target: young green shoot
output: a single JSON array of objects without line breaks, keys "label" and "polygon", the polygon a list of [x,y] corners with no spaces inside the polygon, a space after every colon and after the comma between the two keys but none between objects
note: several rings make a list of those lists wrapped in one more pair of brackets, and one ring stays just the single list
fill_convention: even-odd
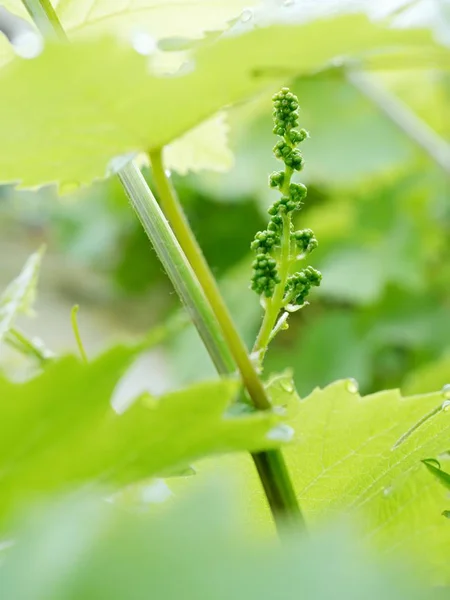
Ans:
[{"label": "young green shoot", "polygon": [[280,330],[287,329],[289,313],[300,309],[307,304],[306,299],[312,287],[320,285],[322,276],[320,272],[310,266],[298,271],[294,270],[300,262],[317,247],[318,243],[311,229],[294,230],[293,215],[300,210],[308,191],[303,184],[291,182],[293,174],[302,169],[304,160],[298,146],[309,136],[305,129],[298,130],[298,99],[287,87],[283,89],[273,96],[273,110],[274,124],[273,133],[280,137],[273,150],[275,157],[284,163],[284,170],[272,173],[269,178],[269,186],[279,190],[281,196],[268,210],[270,219],[266,230],[257,233],[250,247],[257,253],[253,264],[252,289],[261,296],[261,302],[265,310],[264,319],[253,350],[262,362],[270,342]]},{"label": "young green shoot", "polygon": [[88,360],[87,354],[84,347],[80,333],[78,323],[78,319],[79,305],[74,305],[71,312],[71,318],[72,328],[79,352],[83,362],[87,364]]}]

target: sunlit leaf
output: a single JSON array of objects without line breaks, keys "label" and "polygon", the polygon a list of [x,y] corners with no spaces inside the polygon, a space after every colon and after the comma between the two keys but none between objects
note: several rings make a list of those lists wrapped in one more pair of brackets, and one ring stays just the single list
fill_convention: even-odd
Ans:
[{"label": "sunlit leaf", "polygon": [[[397,390],[386,391],[363,397],[359,396],[354,380],[342,380],[322,389],[316,389],[310,396],[298,402],[298,410],[288,422],[295,428],[298,443],[285,448],[283,452],[295,484],[298,499],[310,527],[315,528],[336,517],[348,514],[360,527],[365,540],[389,557],[409,557],[434,584],[449,583],[449,576],[446,550],[450,537],[450,524],[441,515],[447,501],[445,488],[427,472],[421,460],[447,452],[450,435],[450,411],[443,410],[444,397],[438,393],[403,398]],[[269,515],[250,461],[243,456],[212,463],[215,469],[221,463],[241,472],[241,494],[248,499],[250,519],[261,524],[269,520]],[[203,468],[200,462],[195,480],[185,485],[201,485]]]},{"label": "sunlit leaf", "polygon": [[233,155],[228,146],[228,128],[225,115],[221,113],[199,125],[171,143],[164,150],[165,165],[170,169],[176,170],[180,175],[185,175],[190,171],[196,172],[200,170],[225,171],[229,170],[233,164]]},{"label": "sunlit leaf", "polygon": [[[239,15],[245,4],[244,0],[135,0],[126,3],[121,0],[53,0],[52,3],[64,28],[72,39],[81,36],[103,33],[113,33],[123,36],[130,36],[134,31],[146,32],[157,39],[164,37],[197,37],[207,31],[224,29],[229,20]],[[20,0],[5,0],[2,4],[11,11],[23,17],[28,16]]]},{"label": "sunlit leaf", "polygon": [[426,459],[422,461],[430,472],[448,489],[450,490],[450,474],[442,470],[439,462],[433,459]]},{"label": "sunlit leaf", "polygon": [[4,181],[19,182],[28,187],[50,182],[59,182],[62,188],[71,189],[105,175],[110,160],[116,156],[164,146],[226,105],[243,99],[273,84],[279,86],[279,80],[319,70],[336,56],[361,56],[377,48],[394,48],[398,46],[430,47],[429,35],[420,31],[404,31],[384,29],[356,14],[327,21],[318,21],[303,25],[274,27],[255,30],[247,34],[225,37],[215,43],[201,47],[192,54],[195,69],[175,77],[156,77],[149,74],[147,60],[132,49],[107,40],[98,40],[61,46],[49,45],[41,56],[31,61],[15,61],[1,71],[0,124],[2,131],[2,144],[0,152],[0,168]]}]

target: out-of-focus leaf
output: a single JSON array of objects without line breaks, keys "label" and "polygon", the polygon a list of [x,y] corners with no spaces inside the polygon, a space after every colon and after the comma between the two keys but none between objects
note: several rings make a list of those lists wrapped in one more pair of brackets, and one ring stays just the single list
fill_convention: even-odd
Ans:
[{"label": "out-of-focus leaf", "polygon": [[43,253],[43,249],[31,255],[24,266],[22,271],[16,279],[12,281],[0,297],[0,342],[4,337],[13,325],[15,319],[18,314],[30,312],[35,299],[37,282]]},{"label": "out-of-focus leaf", "polygon": [[[176,77],[156,77],[148,73],[147,59],[130,48],[109,40],[100,40],[63,45],[48,45],[42,55],[31,61],[14,61],[1,71],[0,123],[3,141],[0,156],[0,167],[5,182],[17,182],[30,187],[58,181],[64,191],[105,176],[109,161],[114,157],[164,146],[223,107],[248,97],[267,87],[271,80],[278,85],[281,78],[310,73],[322,68],[337,56],[361,56],[376,49],[406,46],[430,48],[429,34],[419,31],[403,31],[383,28],[358,15],[349,15],[331,20],[321,20],[302,25],[260,29],[243,35],[229,36],[193,51],[194,70]],[[328,40],[325,45],[316,40]]]},{"label": "out-of-focus leaf", "polygon": [[2,519],[17,505],[31,501],[34,497],[54,491],[99,481],[113,486],[124,485],[187,465],[194,459],[206,454],[248,449],[259,450],[278,445],[267,437],[268,432],[277,425],[280,417],[269,413],[257,413],[238,418],[225,416],[226,409],[237,393],[237,381],[226,380],[204,383],[151,400],[143,398],[121,415],[116,414],[110,406],[111,395],[120,377],[136,355],[136,348],[116,347],[87,365],[70,356],[55,361],[39,376],[23,384],[15,384],[0,378],[0,478],[3,491],[0,500],[0,511]]},{"label": "out-of-focus leaf", "polygon": [[32,520],[28,527],[23,525],[16,545],[9,550],[0,568],[0,583],[6,597],[27,600],[46,600],[92,598],[99,600],[139,600],[149,595],[166,600],[223,600],[230,597],[239,600],[286,600],[294,595],[311,600],[326,600],[331,596],[337,600],[356,600],[363,597],[369,600],[415,600],[435,597],[432,590],[424,590],[414,577],[403,575],[391,565],[389,570],[373,559],[356,539],[343,527],[335,527],[311,539],[289,539],[282,545],[273,540],[258,540],[241,529],[238,511],[223,502],[231,496],[225,488],[212,490],[207,487],[205,492],[194,495],[167,513],[157,518],[120,513],[92,501],[66,502],[55,503]]},{"label": "out-of-focus leaf", "polygon": [[369,304],[379,299],[385,283],[385,265],[380,261],[375,253],[363,248],[354,248],[338,251],[331,254],[326,262],[320,265],[324,277],[321,286],[320,293],[336,301],[349,302],[359,304]]},{"label": "out-of-focus leaf", "polygon": [[446,356],[439,360],[424,365],[407,376],[402,387],[402,391],[406,394],[412,394],[433,392],[442,388],[446,385],[450,383],[450,357]]}]

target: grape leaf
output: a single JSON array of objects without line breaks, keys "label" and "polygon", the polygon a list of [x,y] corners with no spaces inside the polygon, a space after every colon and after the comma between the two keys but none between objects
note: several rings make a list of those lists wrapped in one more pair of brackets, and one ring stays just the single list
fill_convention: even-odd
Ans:
[{"label": "grape leaf", "polygon": [[419,31],[388,30],[376,25],[358,14],[293,26],[279,26],[255,30],[243,35],[227,36],[214,43],[202,46],[192,53],[195,69],[175,77],[157,77],[148,73],[147,60],[132,49],[110,40],[98,40],[68,45],[48,45],[41,56],[31,61],[15,60],[0,71],[0,125],[2,129],[2,146],[0,150],[0,167],[4,182],[21,182],[26,188],[57,181],[63,186],[73,187],[105,176],[109,161],[115,156],[162,147],[230,103],[236,102],[293,75],[309,73],[320,69],[336,56],[361,56],[368,52],[407,46],[431,49],[429,34]]},{"label": "grape leaf", "polygon": [[[164,165],[170,171],[175,171],[181,175],[186,175],[190,172],[196,173],[203,170],[222,172],[228,171],[232,167],[234,160],[234,156],[228,145],[228,130],[227,115],[222,112],[198,125],[169,144],[164,149]],[[150,162],[147,154],[140,154],[135,160],[139,167],[150,167]]]},{"label": "grape leaf", "polygon": [[224,416],[228,405],[236,395],[238,382],[230,380],[206,382],[156,399],[142,398],[120,416],[110,406],[111,395],[120,377],[136,355],[136,348],[115,347],[86,366],[71,355],[54,361],[37,377],[25,383],[15,384],[0,377],[0,479],[2,491],[0,499],[0,516],[4,517],[14,506],[51,491],[96,481],[115,486],[128,484],[187,464],[201,455],[239,450],[260,450],[278,445],[266,436],[280,420],[275,414],[257,413],[240,417]]},{"label": "grape leaf", "polygon": [[[287,421],[296,431],[297,444],[288,446],[283,450],[296,490],[298,499],[310,527],[317,527],[325,521],[346,513],[357,522],[365,539],[388,556],[412,557],[421,571],[436,585],[450,582],[446,550],[450,539],[450,523],[440,515],[447,502],[446,491],[437,479],[432,478],[421,461],[432,456],[437,456],[448,450],[450,437],[450,412],[441,409],[444,399],[440,393],[403,397],[396,390],[386,391],[363,397],[358,394],[353,380],[342,380],[322,389],[318,389],[300,402]],[[259,489],[253,466],[246,456],[222,458],[218,463],[240,472],[241,495],[248,498],[250,520],[261,524],[269,520],[268,509]],[[202,471],[208,472],[218,462],[213,460],[197,466],[198,475],[185,485],[202,485]]]},{"label": "grape leaf", "polygon": [[17,278],[11,282],[0,297],[0,343],[13,325],[15,317],[21,313],[30,313],[35,299],[37,282],[40,267],[43,253],[43,248],[29,257],[21,272]]},{"label": "grape leaf", "polygon": [[442,491],[424,479],[425,472],[421,460],[430,456],[435,456],[447,450],[450,437],[450,414],[442,408],[444,398],[440,393],[403,398],[395,389],[360,398],[351,381],[341,381],[322,389],[317,389],[300,404],[300,409],[291,423],[303,440],[295,449],[288,449],[288,462],[295,482],[299,500],[311,521],[328,517],[342,511],[350,511],[358,515],[370,539],[383,547],[386,552],[416,551],[442,578],[448,577],[444,549],[450,539],[450,529],[434,508],[436,503],[443,500]]}]

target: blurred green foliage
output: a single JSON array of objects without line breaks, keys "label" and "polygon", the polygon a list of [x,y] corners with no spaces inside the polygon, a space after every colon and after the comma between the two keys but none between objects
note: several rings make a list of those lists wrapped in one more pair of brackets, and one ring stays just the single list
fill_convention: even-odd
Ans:
[{"label": "blurred green foliage", "polygon": [[394,571],[393,566],[375,560],[353,532],[342,526],[317,535],[315,541],[290,539],[282,546],[275,540],[254,539],[243,523],[239,508],[228,485],[214,486],[210,483],[203,492],[190,496],[177,506],[163,512],[155,510],[149,515],[129,515],[116,506],[102,506],[98,498],[80,495],[56,500],[45,510],[36,511],[22,526],[20,541],[10,550],[0,566],[0,586],[6,597],[28,600],[73,600],[81,598],[101,600],[139,600],[149,597],[167,600],[197,600],[201,598],[248,600],[283,600],[294,597],[322,600],[332,597],[337,600],[358,600],[363,597],[369,600],[421,600],[440,597],[438,589],[424,591],[405,570]]}]

